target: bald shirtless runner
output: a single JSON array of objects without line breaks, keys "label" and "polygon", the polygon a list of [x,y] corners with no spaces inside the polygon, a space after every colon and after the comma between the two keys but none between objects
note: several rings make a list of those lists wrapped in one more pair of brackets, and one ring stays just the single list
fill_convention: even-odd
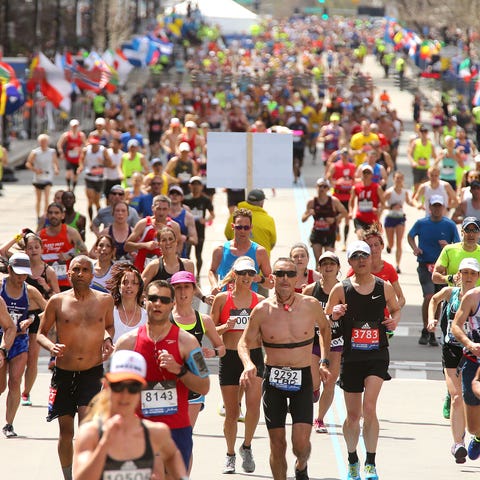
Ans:
[{"label": "bald shirtless runner", "polygon": [[[110,295],[93,290],[89,287],[93,278],[93,264],[88,257],[81,255],[73,259],[67,272],[73,288],[51,297],[47,304],[39,329],[38,343],[57,358],[51,381],[47,421],[51,421],[58,418],[60,432],[58,446],[58,452],[65,480],[72,479],[74,420],[75,415],[78,411],[80,421],[85,417],[90,400],[100,391],[103,372],[102,362],[108,358],[113,351],[112,338],[114,333],[113,312],[113,299]],[[53,325],[57,328],[57,344],[50,341],[47,335]]]},{"label": "bald shirtless runner", "polygon": [[241,385],[248,389],[256,375],[256,368],[250,357],[250,350],[256,346],[260,337],[265,351],[265,369],[263,381],[263,406],[265,419],[270,439],[270,465],[274,480],[286,480],[287,476],[285,420],[288,409],[292,418],[292,448],[296,457],[295,480],[308,480],[307,463],[311,448],[310,437],[313,418],[313,392],[311,372],[312,348],[315,332],[315,325],[319,326],[322,357],[320,361],[320,372],[321,380],[326,381],[329,375],[328,363],[331,335],[329,323],[318,300],[294,292],[297,275],[296,266],[290,258],[280,258],[275,262],[272,276],[274,283],[275,295],[262,301],[252,310],[250,320],[238,344],[238,352],[245,368],[241,377]]}]

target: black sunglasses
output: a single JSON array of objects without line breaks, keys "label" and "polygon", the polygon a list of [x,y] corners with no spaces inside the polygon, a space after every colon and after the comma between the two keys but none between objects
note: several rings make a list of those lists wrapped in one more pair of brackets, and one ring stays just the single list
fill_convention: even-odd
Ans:
[{"label": "black sunglasses", "polygon": [[251,226],[249,225],[235,225],[232,227],[236,230],[243,230],[247,231],[251,229]]},{"label": "black sunglasses", "polygon": [[110,192],[110,195],[119,196],[124,196],[124,192]]},{"label": "black sunglasses", "polygon": [[131,394],[135,394],[139,393],[142,389],[143,387],[141,383],[137,382],[130,383],[122,382],[117,382],[113,383],[110,383],[110,387],[112,391],[116,393],[120,393],[126,390]]},{"label": "black sunglasses", "polygon": [[348,258],[355,260],[360,259],[364,259],[369,257],[370,256],[368,253],[362,252],[355,252]]},{"label": "black sunglasses", "polygon": [[480,230],[477,228],[467,228],[462,230],[466,233],[478,233]]},{"label": "black sunglasses", "polygon": [[248,275],[249,277],[253,277],[256,275],[256,271],[250,270],[241,270],[239,271],[235,271],[236,274],[240,276],[243,276]]},{"label": "black sunglasses", "polygon": [[166,296],[152,295],[148,295],[147,297],[148,301],[155,303],[155,301],[156,303],[159,299],[161,303],[167,305],[169,304],[174,300],[170,297]]},{"label": "black sunglasses", "polygon": [[285,271],[279,270],[277,270],[273,272],[273,275],[279,278],[285,277],[285,276],[289,278],[293,278],[297,276],[297,272],[292,270]]}]

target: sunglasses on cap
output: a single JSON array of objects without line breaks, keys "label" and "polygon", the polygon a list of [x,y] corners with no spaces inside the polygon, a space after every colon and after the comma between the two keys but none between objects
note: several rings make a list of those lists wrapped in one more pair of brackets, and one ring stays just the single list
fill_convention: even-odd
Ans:
[{"label": "sunglasses on cap", "polygon": [[243,230],[247,231],[251,229],[251,225],[235,225],[232,227],[236,230]]},{"label": "sunglasses on cap", "polygon": [[369,257],[370,256],[368,253],[364,252],[355,252],[348,258],[354,260],[361,259],[365,259]]},{"label": "sunglasses on cap", "polygon": [[273,272],[273,275],[277,277],[277,278],[281,278],[285,277],[285,276],[289,278],[293,278],[297,276],[297,272],[292,270],[277,270]]},{"label": "sunglasses on cap", "polygon": [[131,394],[135,394],[139,393],[142,389],[143,387],[141,383],[137,382],[114,382],[116,383],[111,383],[109,384],[112,391],[116,393],[120,393],[126,390]]},{"label": "sunglasses on cap", "polygon": [[248,275],[249,277],[253,277],[256,275],[256,271],[252,270],[241,270],[239,271],[235,271],[236,274],[240,276],[243,276]]},{"label": "sunglasses on cap", "polygon": [[154,303],[158,301],[159,301],[163,304],[167,305],[171,303],[173,300],[172,298],[167,296],[153,295],[148,295],[147,298],[148,301]]}]

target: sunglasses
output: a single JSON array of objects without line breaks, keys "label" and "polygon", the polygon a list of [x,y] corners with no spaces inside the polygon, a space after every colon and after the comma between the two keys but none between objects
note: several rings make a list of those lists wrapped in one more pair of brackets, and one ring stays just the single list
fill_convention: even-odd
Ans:
[{"label": "sunglasses", "polygon": [[117,382],[113,383],[110,383],[110,387],[112,391],[116,393],[120,393],[126,390],[131,394],[135,394],[139,393],[142,389],[143,387],[141,383],[137,382],[130,383],[122,382]]},{"label": "sunglasses", "polygon": [[152,295],[148,295],[147,298],[150,302],[154,303],[160,300],[161,303],[167,305],[169,304],[174,300],[170,297],[166,296]]},{"label": "sunglasses", "polygon": [[151,185],[162,185],[163,182],[151,182]]},{"label": "sunglasses", "polygon": [[248,270],[241,270],[239,271],[235,271],[236,274],[240,276],[243,276],[248,275],[249,277],[253,277],[256,275],[256,271]]},{"label": "sunglasses", "polygon": [[124,196],[124,193],[122,192],[112,192],[109,194],[116,196]]},{"label": "sunglasses", "polygon": [[353,260],[361,259],[365,259],[369,257],[370,256],[368,253],[362,252],[356,252],[349,257],[349,258]]},{"label": "sunglasses", "polygon": [[322,189],[326,189],[329,187],[326,185],[317,185],[317,187]]},{"label": "sunglasses", "polygon": [[272,274],[278,278],[286,277],[285,276],[289,278],[293,278],[297,276],[297,272],[292,270],[284,271],[280,270],[277,270],[273,272],[274,273]]},{"label": "sunglasses", "polygon": [[249,225],[235,225],[232,227],[236,230],[243,230],[247,231],[251,229],[251,226]]},{"label": "sunglasses", "polygon": [[472,233],[478,233],[480,230],[476,228],[468,228],[463,230],[464,232],[469,234]]}]

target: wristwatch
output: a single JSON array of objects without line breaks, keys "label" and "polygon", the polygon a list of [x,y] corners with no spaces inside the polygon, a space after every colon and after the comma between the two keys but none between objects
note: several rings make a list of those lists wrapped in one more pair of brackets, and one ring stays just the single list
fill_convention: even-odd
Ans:
[{"label": "wristwatch", "polygon": [[188,370],[185,365],[182,365],[180,369],[180,372],[176,375],[178,379],[179,378],[183,377],[188,371]]},{"label": "wristwatch", "polygon": [[0,351],[3,352],[5,360],[6,358],[7,360],[8,354],[8,350],[4,347],[0,347]]},{"label": "wristwatch", "polygon": [[454,283],[454,275],[451,274],[447,276],[447,281],[452,284]]},{"label": "wristwatch", "polygon": [[329,367],[330,363],[328,359],[322,358],[319,362],[320,364],[324,364],[325,366]]}]

